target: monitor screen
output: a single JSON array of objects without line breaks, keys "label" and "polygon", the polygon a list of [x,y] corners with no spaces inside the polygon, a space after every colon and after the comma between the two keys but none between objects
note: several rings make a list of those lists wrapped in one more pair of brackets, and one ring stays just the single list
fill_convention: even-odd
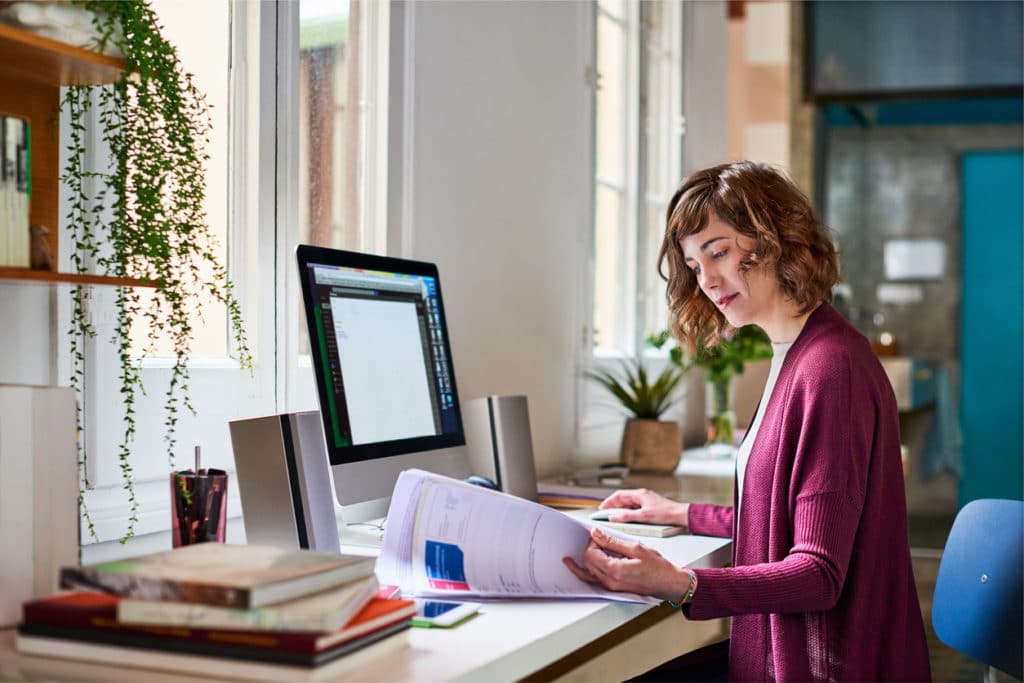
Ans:
[{"label": "monitor screen", "polygon": [[333,467],[459,446],[465,443],[437,268],[434,264],[302,245],[297,252],[314,374],[317,387],[328,455]]}]

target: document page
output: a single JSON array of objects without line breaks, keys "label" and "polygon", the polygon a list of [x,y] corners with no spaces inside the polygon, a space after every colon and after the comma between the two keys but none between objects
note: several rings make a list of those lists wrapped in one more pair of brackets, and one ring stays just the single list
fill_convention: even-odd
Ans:
[{"label": "document page", "polygon": [[596,598],[628,602],[659,603],[655,598],[611,591],[577,579],[562,562],[563,556],[579,559],[589,540],[591,524],[530,501],[419,470],[407,470],[401,474],[392,498],[378,569],[380,582],[400,585],[404,594],[453,598],[496,597]]}]

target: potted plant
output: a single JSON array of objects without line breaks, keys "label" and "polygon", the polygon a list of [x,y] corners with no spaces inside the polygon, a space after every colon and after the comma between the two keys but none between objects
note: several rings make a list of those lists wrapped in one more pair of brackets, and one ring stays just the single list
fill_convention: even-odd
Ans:
[{"label": "potted plant", "polygon": [[682,444],[680,427],[677,421],[663,421],[658,418],[679,399],[676,390],[686,371],[684,367],[674,364],[668,364],[652,383],[641,359],[622,362],[622,372],[618,374],[601,370],[588,372],[587,376],[607,389],[631,416],[626,422],[621,445],[620,460],[632,470],[657,472],[673,472],[677,466],[681,456]]},{"label": "potted plant", "polygon": [[[126,69],[112,85],[68,87],[60,105],[70,126],[69,144],[61,181],[70,198],[65,230],[73,238],[72,264],[77,272],[95,271],[106,275],[147,280],[156,287],[146,299],[138,289],[123,287],[118,290],[114,339],[120,362],[120,390],[126,412],[119,456],[129,503],[128,528],[121,542],[133,535],[138,508],[132,486],[131,447],[136,428],[134,403],[142,387],[139,360],[130,345],[133,325],[145,322],[151,348],[159,338],[172,340],[174,362],[166,395],[164,427],[170,465],[174,469],[175,430],[180,409],[193,410],[188,397],[190,349],[194,335],[193,318],[200,300],[211,298],[226,305],[240,365],[251,369],[251,359],[244,333],[241,312],[225,267],[219,262],[204,209],[206,146],[210,124],[209,109],[205,99],[179,61],[176,50],[162,35],[155,13],[143,0],[77,0],[73,3],[88,10],[97,33],[100,53],[113,46],[123,57]],[[81,391],[84,374],[83,340],[96,333],[87,316],[82,287],[72,289],[72,386]],[[87,165],[87,112],[95,106],[100,138],[110,153],[96,155],[108,161],[98,169]],[[83,514],[94,538],[92,523],[83,504]]]},{"label": "potted plant", "polygon": [[[720,449],[731,453],[735,434],[734,377],[744,372],[746,362],[768,358],[772,355],[770,340],[761,328],[748,324],[723,336],[717,345],[711,346],[703,339],[698,343],[694,354],[688,355],[680,346],[673,346],[669,351],[670,359],[675,366],[683,370],[696,366],[704,369],[707,388],[706,399],[707,431],[706,446],[710,449]],[[670,335],[667,330],[648,336],[648,343],[660,349],[668,342]]]}]

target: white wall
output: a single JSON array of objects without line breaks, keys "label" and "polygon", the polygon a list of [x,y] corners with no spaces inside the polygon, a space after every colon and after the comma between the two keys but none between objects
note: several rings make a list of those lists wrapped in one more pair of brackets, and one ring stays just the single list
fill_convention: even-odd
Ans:
[{"label": "white wall", "polygon": [[684,71],[684,110],[686,121],[683,156],[683,174],[687,175],[702,168],[722,163],[725,159],[725,136],[727,15],[725,3],[719,0],[684,2],[684,26],[683,49]]},{"label": "white wall", "polygon": [[413,124],[409,144],[413,168],[407,192],[411,208],[411,258],[438,262],[461,400],[492,394],[524,394],[528,396],[537,470],[541,476],[565,468],[573,448],[576,350],[580,340],[583,257],[582,239],[590,229],[592,166],[589,158],[592,133],[585,121],[590,92],[584,87],[584,2],[427,2],[413,7],[414,42],[412,48]]},{"label": "white wall", "polygon": [[55,290],[54,286],[35,284],[0,283],[0,384],[22,384],[51,385],[51,365],[53,358],[51,351],[51,299]]}]

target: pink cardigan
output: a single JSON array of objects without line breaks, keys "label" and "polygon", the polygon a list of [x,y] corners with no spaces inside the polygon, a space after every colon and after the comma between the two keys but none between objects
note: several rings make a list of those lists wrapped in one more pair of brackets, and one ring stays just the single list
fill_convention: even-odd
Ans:
[{"label": "pink cardigan", "polygon": [[744,681],[918,681],[931,680],[927,644],[911,566],[897,408],[889,381],[866,339],[826,303],[813,313],[788,353],[752,448],[745,475],[741,518],[736,529],[732,506],[691,505],[688,520],[693,534],[734,537],[733,568],[696,570],[698,585],[693,601],[683,609],[689,619],[704,619],[733,616],[729,657],[729,680]]}]

